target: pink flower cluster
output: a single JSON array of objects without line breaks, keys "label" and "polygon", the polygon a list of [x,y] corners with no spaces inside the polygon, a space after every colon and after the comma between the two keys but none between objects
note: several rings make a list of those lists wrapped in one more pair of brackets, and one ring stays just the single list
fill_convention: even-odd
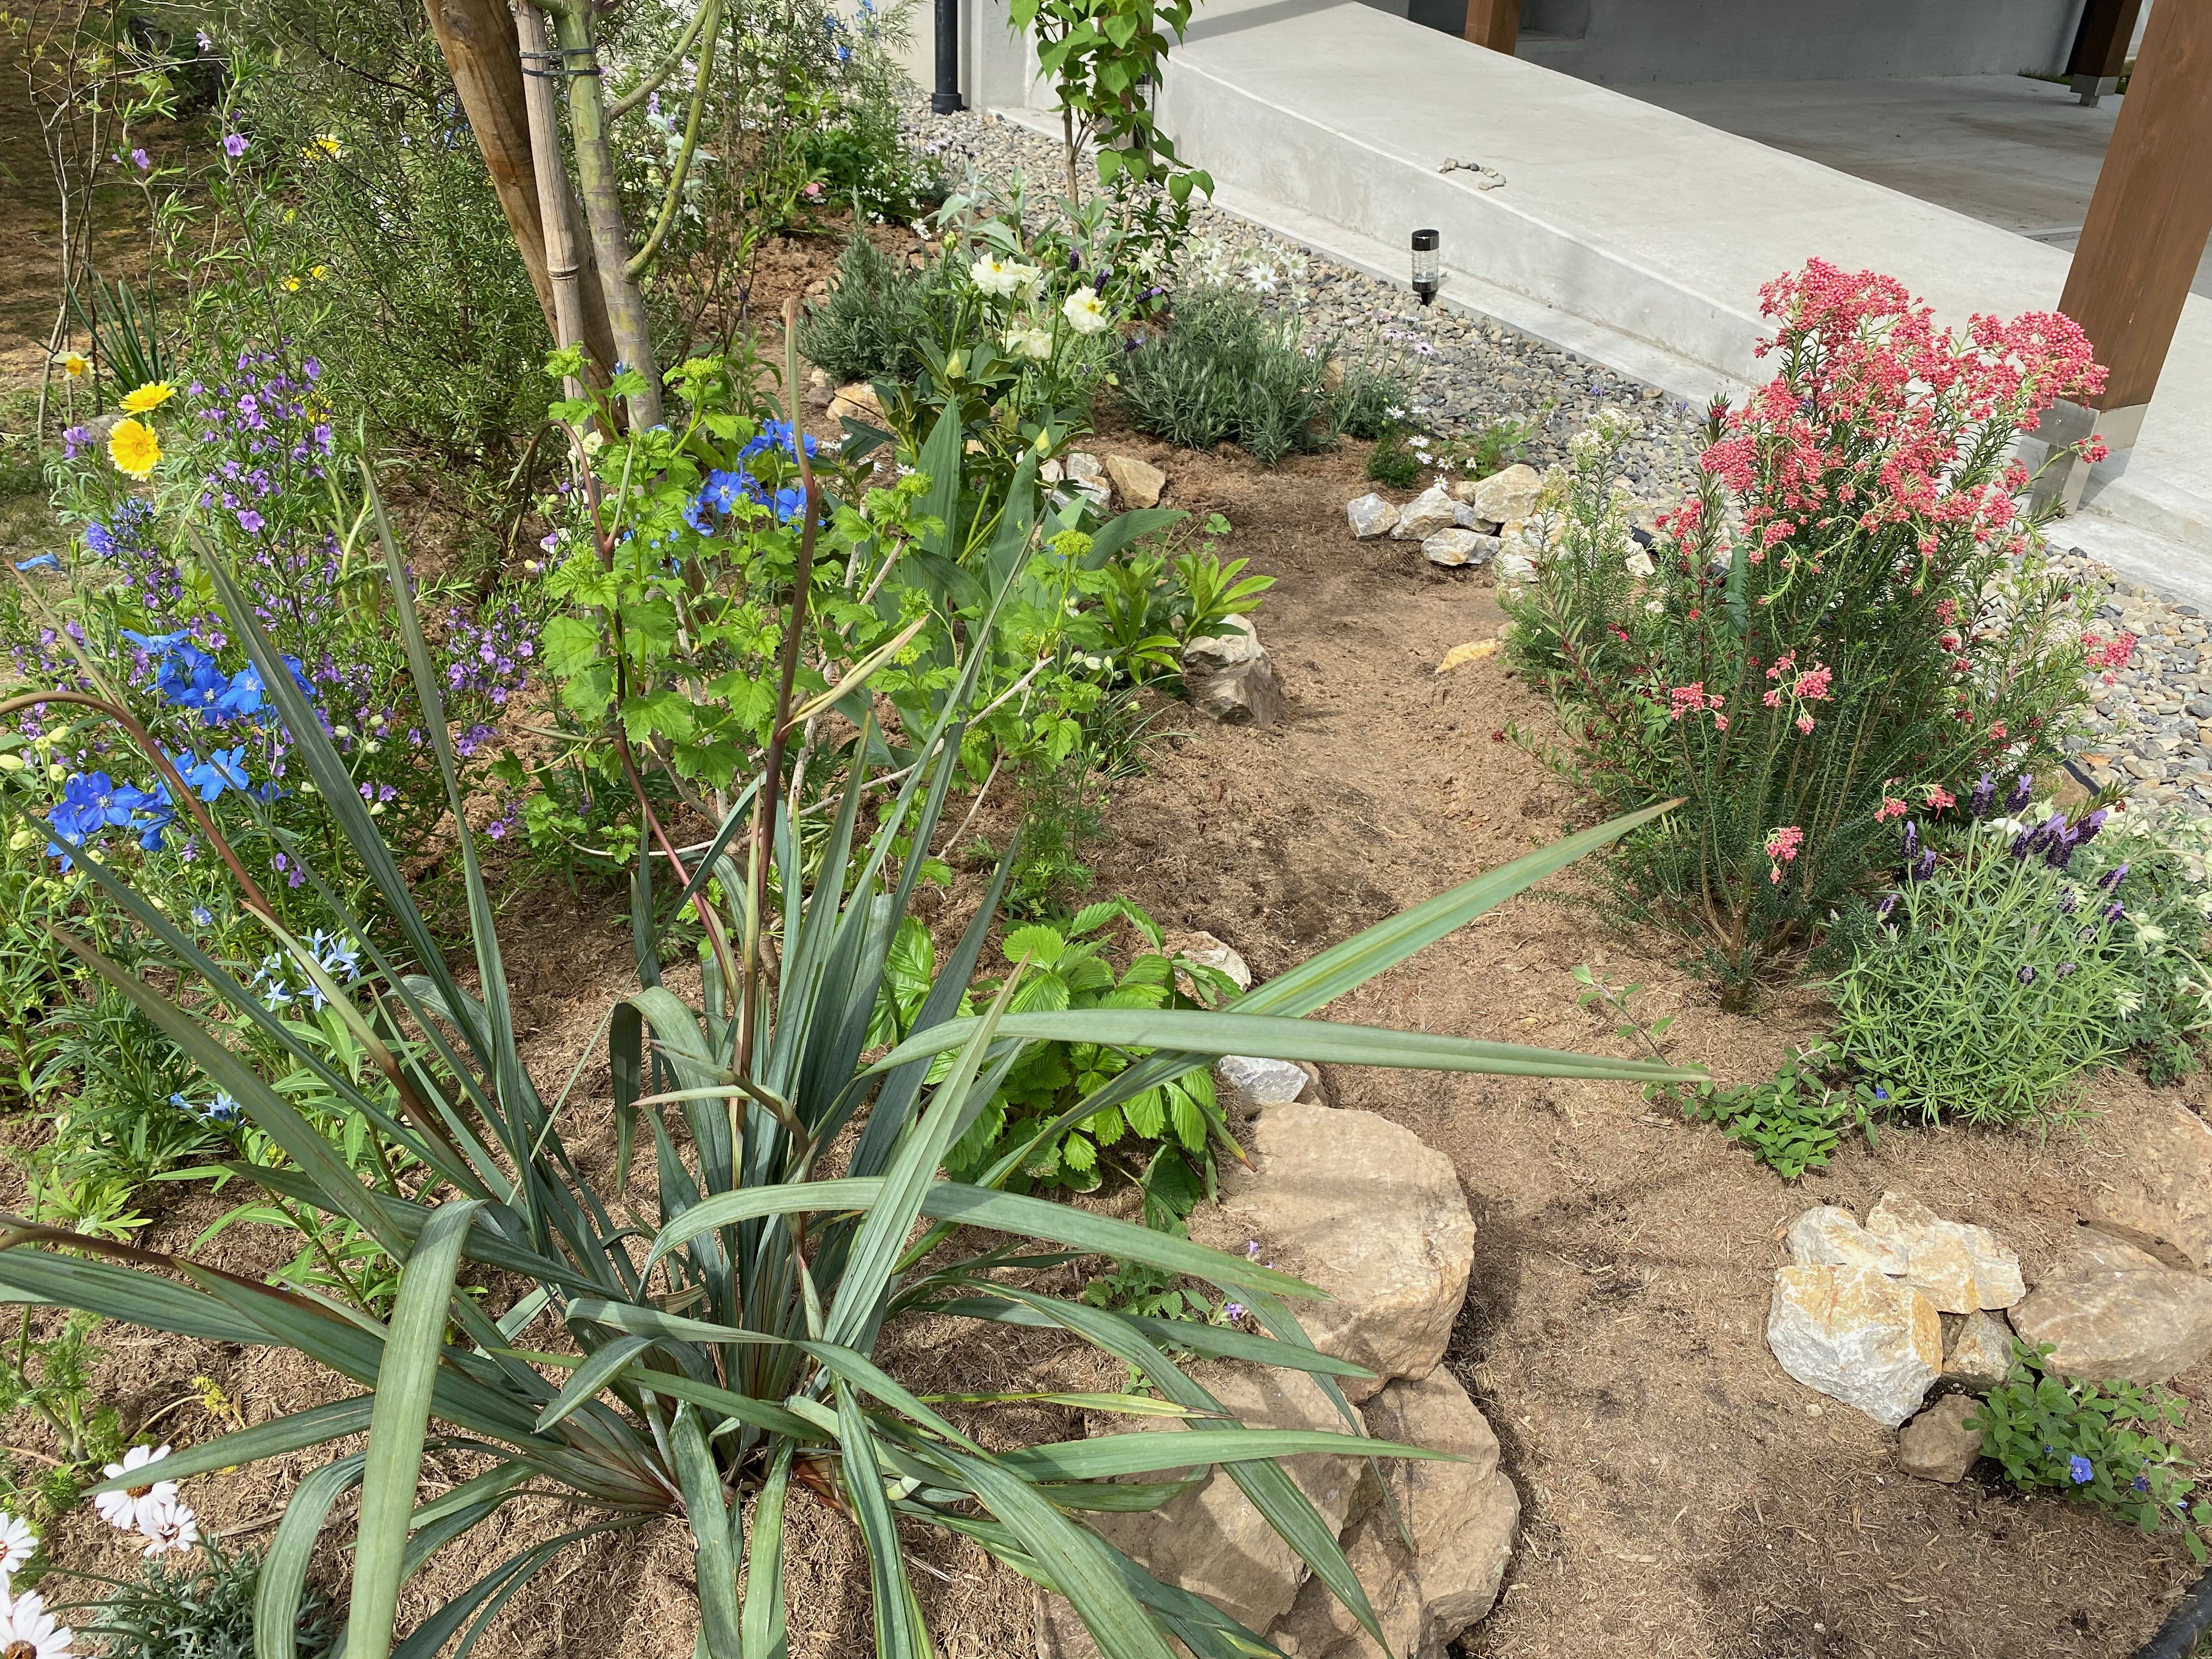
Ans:
[{"label": "pink flower cluster", "polygon": [[1761,697],[1765,708],[1778,708],[1785,695],[1796,710],[1793,722],[1801,735],[1809,735],[1815,726],[1815,718],[1802,706],[1805,702],[1827,700],[1831,694],[1833,674],[1823,663],[1801,672],[1796,667],[1795,648],[1786,651],[1766,670],[1766,678],[1778,683]]},{"label": "pink flower cluster", "polygon": [[1686,714],[1709,711],[1713,712],[1715,729],[1725,732],[1728,726],[1727,717],[1717,711],[1724,707],[1725,700],[1720,695],[1706,692],[1702,681],[1669,689],[1670,720],[1680,721]]},{"label": "pink flower cluster", "polygon": [[1804,832],[1800,826],[1790,825],[1770,830],[1764,844],[1764,849],[1770,859],[1770,882],[1778,886],[1782,879],[1782,865],[1796,859],[1804,842]]}]

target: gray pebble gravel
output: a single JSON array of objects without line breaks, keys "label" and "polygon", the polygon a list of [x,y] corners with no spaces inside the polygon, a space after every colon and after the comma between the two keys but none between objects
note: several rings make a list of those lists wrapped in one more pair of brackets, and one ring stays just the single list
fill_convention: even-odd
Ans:
[{"label": "gray pebble gravel", "polygon": [[[1304,291],[1293,301],[1312,337],[1334,341],[1334,355],[1352,361],[1365,351],[1401,349],[1416,378],[1409,411],[1431,429],[1449,436],[1479,433],[1499,417],[1541,417],[1520,457],[1540,469],[1565,459],[1566,441],[1604,408],[1629,412],[1643,424],[1626,458],[1630,483],[1646,501],[1679,498],[1702,412],[1656,388],[1486,318],[1422,308],[1412,293],[1301,249],[1218,209],[1201,205],[1194,215],[1194,232],[1279,261],[1305,252]],[[2212,813],[2212,637],[2197,606],[2162,600],[2065,544],[2063,523],[2052,532],[2052,550],[2060,568],[2102,590],[2101,629],[2137,635],[2138,649],[2124,668],[2090,678],[2089,733],[2069,743],[2072,765],[2085,783],[2123,785],[2134,800]],[[1003,190],[1017,171],[1045,189],[1061,174],[1059,145],[1040,134],[975,112],[932,116],[922,100],[909,109],[908,140],[945,162],[956,179],[969,168],[981,185]]]}]

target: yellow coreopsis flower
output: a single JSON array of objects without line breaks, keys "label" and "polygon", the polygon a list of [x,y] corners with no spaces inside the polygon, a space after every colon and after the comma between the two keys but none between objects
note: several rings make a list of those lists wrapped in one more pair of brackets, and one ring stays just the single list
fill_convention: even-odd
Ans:
[{"label": "yellow coreopsis flower", "polygon": [[163,380],[143,384],[125,395],[121,400],[120,406],[125,412],[134,415],[148,412],[160,406],[174,395],[175,389],[172,384]]},{"label": "yellow coreopsis flower", "polygon": [[319,155],[334,160],[342,158],[344,151],[337,138],[333,135],[326,133],[317,136],[302,152],[311,161]]},{"label": "yellow coreopsis flower", "polygon": [[296,276],[289,276],[283,279],[281,285],[286,292],[297,292],[301,286],[300,279]]},{"label": "yellow coreopsis flower", "polygon": [[330,270],[326,264],[318,264],[311,267],[310,275],[316,283],[326,280]]},{"label": "yellow coreopsis flower", "polygon": [[92,364],[86,356],[73,350],[58,353],[53,360],[55,366],[62,370],[68,378],[72,380],[84,378],[90,374]]},{"label": "yellow coreopsis flower", "polygon": [[162,456],[158,437],[151,427],[132,417],[118,421],[110,434],[108,447],[111,457],[117,468],[132,477],[143,478],[149,477]]}]

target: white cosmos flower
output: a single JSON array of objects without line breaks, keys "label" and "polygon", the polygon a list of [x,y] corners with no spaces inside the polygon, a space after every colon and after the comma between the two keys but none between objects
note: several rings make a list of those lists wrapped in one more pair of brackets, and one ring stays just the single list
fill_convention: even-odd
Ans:
[{"label": "white cosmos flower", "polygon": [[1046,360],[1051,355],[1052,337],[1050,332],[1032,323],[1009,330],[1003,337],[1003,343],[1011,355],[1039,362]]},{"label": "white cosmos flower", "polygon": [[[141,1530],[149,1541],[143,1553],[149,1559],[170,1551],[188,1552],[198,1544],[200,1536],[195,1514],[186,1504],[173,1502],[142,1519]],[[0,1650],[0,1659],[5,1659],[4,1650]]]},{"label": "white cosmos flower", "polygon": [[[96,1493],[94,1501],[98,1513],[118,1530],[128,1532],[140,1528],[142,1516],[150,1515],[174,1502],[178,1489],[175,1481],[154,1479],[149,1473],[142,1482],[121,1490]],[[171,1448],[165,1443],[157,1449],[141,1445],[130,1449],[120,1463],[110,1463],[104,1469],[105,1477],[112,1480],[143,1470],[168,1455]]]},{"label": "white cosmos flower", "polygon": [[1091,336],[1104,331],[1110,325],[1107,313],[1095,289],[1087,283],[1075,289],[1063,303],[1062,310],[1071,327],[1079,335]]},{"label": "white cosmos flower", "polygon": [[0,1510],[0,1581],[19,1571],[35,1551],[39,1541],[38,1535],[23,1520]]},{"label": "white cosmos flower", "polygon": [[34,1592],[27,1592],[9,1603],[0,1604],[0,1654],[9,1659],[67,1659],[73,1652],[74,1632],[46,1612],[42,1596]]},{"label": "white cosmos flower", "polygon": [[1022,284],[1015,273],[1016,267],[1012,267],[994,255],[988,255],[971,264],[971,277],[979,290],[1000,296],[1010,295]]}]

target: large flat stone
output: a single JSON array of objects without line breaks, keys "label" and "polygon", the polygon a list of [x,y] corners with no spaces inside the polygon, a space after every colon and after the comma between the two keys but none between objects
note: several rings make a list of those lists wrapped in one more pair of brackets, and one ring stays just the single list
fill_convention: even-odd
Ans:
[{"label": "large flat stone", "polygon": [[1778,1270],[1766,1333],[1769,1346],[1786,1372],[1807,1386],[1859,1409],[1886,1426],[1897,1427],[1913,1413],[1942,1370],[1942,1348],[1938,1310],[1919,1292],[1871,1267],[1792,1265]]},{"label": "large flat stone", "polygon": [[1252,1163],[1224,1170],[1218,1207],[1200,1209],[1192,1219],[1193,1236],[1240,1254],[1255,1239],[1265,1258],[1329,1293],[1328,1302],[1295,1301],[1292,1309],[1319,1348],[1373,1370],[1372,1380],[1344,1379],[1345,1392],[1355,1401],[1370,1398],[1395,1376],[1424,1377],[1438,1364],[1466,1294],[1475,1228],[1451,1163],[1405,1128],[1376,1115],[1300,1103],[1267,1109],[1254,1122]]},{"label": "large flat stone", "polygon": [[1942,1311],[1960,1313],[2007,1309],[2018,1301],[2026,1291],[2017,1254],[1986,1228],[1946,1219],[1910,1195],[1886,1191],[1867,1218],[1866,1231],[1893,1243],[1905,1257],[1905,1277]]},{"label": "large flat stone", "polygon": [[2114,1378],[2142,1383],[2162,1382],[2212,1355],[2212,1279],[2174,1267],[2123,1241],[2090,1231],[2012,1312],[2013,1325],[2027,1342],[2054,1345],[2047,1363],[2063,1373],[2098,1379]]},{"label": "large flat stone", "polygon": [[2099,1230],[2121,1238],[2173,1265],[2201,1269],[2212,1267],[2212,1124],[2179,1101],[2160,1101],[2141,1125],[2131,1125],[2121,1156],[2092,1195],[2089,1215]]}]

